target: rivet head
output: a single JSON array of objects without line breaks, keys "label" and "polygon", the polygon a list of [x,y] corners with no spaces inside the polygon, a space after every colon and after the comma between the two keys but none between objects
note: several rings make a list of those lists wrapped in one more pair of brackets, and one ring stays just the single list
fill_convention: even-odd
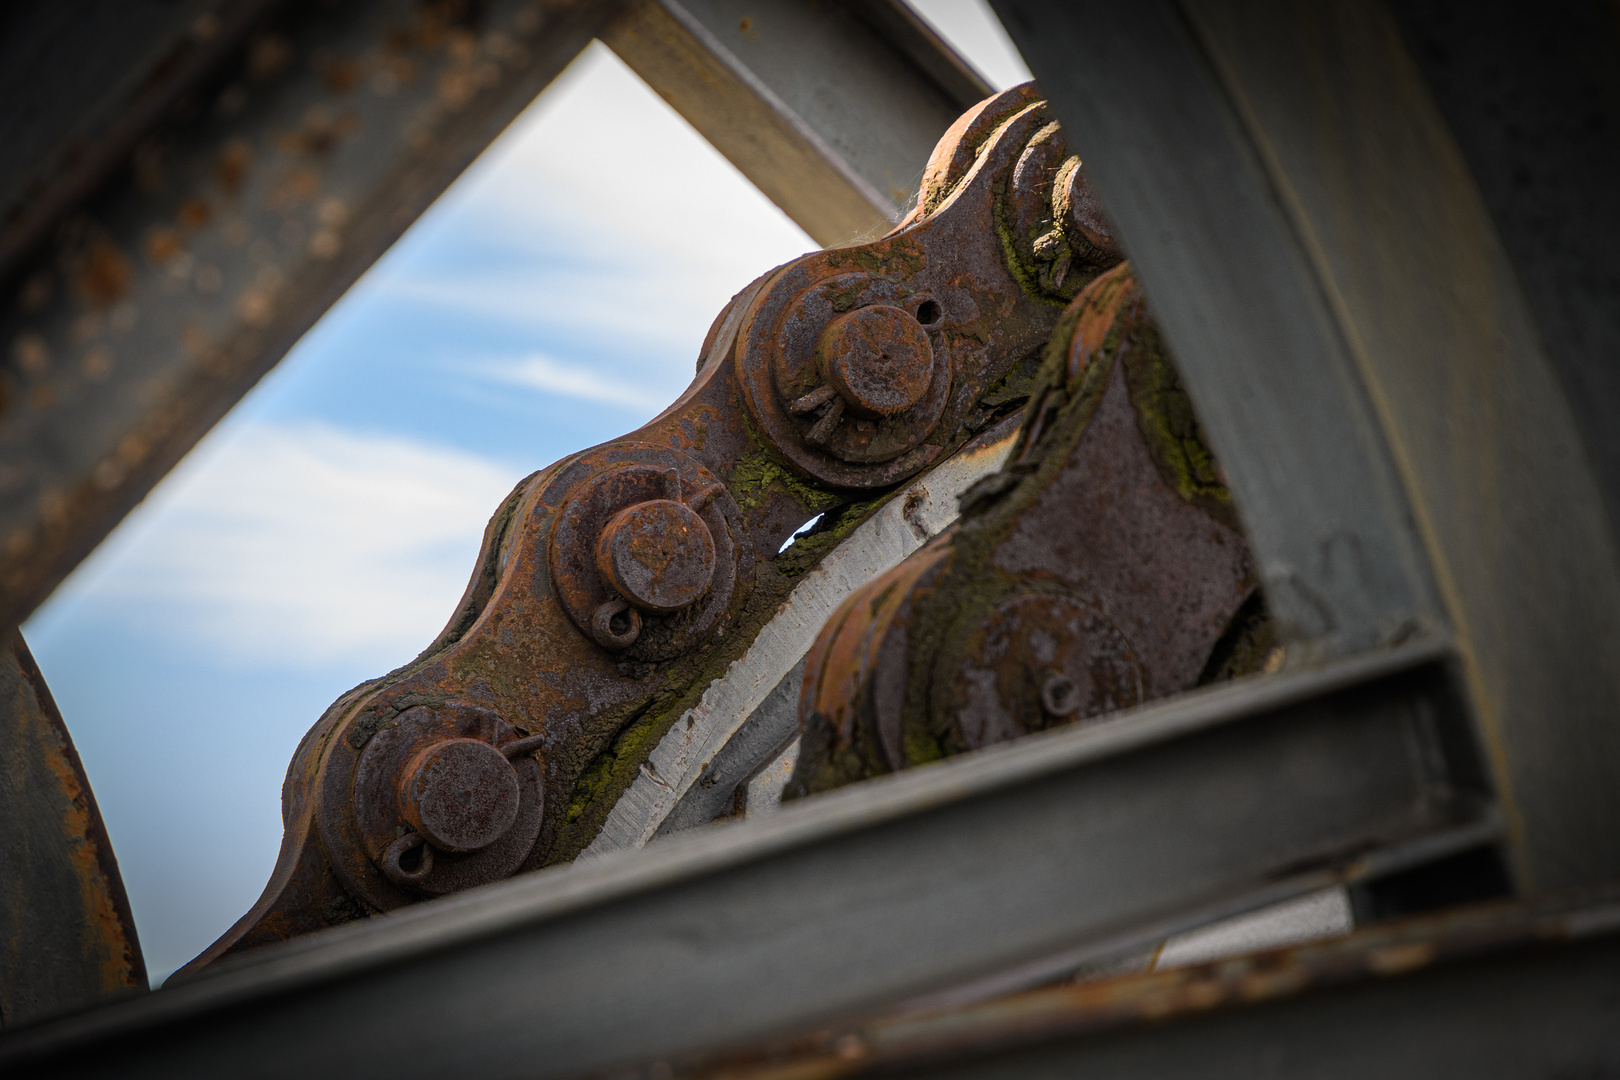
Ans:
[{"label": "rivet head", "polygon": [[1074,715],[1084,703],[1079,688],[1074,679],[1062,672],[1047,677],[1040,690],[1041,705],[1044,711],[1055,718],[1064,718]]},{"label": "rivet head", "polygon": [[473,852],[487,847],[503,837],[517,819],[521,798],[519,780],[511,764],[498,748],[477,739],[457,738],[434,743],[417,753],[404,769],[399,782],[401,816],[433,847],[450,852]]},{"label": "rivet head", "polygon": [[911,314],[891,305],[874,305],[853,310],[833,320],[822,333],[816,352],[828,382],[854,415],[874,419],[895,416],[916,406],[926,395],[934,377],[934,355],[926,332]]},{"label": "rivet head", "polygon": [[655,499],[633,505],[615,514],[603,528],[597,544],[596,563],[605,583],[632,605],[653,612],[674,612],[697,602],[709,587],[715,568],[715,544],[708,527],[699,514],[684,504],[668,499]]}]

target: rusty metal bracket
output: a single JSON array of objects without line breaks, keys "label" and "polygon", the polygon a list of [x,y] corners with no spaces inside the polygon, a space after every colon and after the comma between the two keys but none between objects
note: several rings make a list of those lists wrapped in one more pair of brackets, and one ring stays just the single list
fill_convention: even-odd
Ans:
[{"label": "rusty metal bracket", "polygon": [[145,964],[118,864],[87,776],[50,691],[21,634],[14,631],[0,641],[0,820],[6,825],[0,836],[0,1029],[16,1028],[58,1013],[70,1013],[147,987]]},{"label": "rusty metal bracket", "polygon": [[[1047,352],[1040,386],[1008,465],[964,492],[962,521],[854,595],[835,613],[808,655],[800,701],[803,741],[787,797],[800,796],[1003,741],[1059,724],[1082,722],[1217,678],[1259,669],[1273,646],[1252,560],[1215,461],[1200,438],[1196,422],[1128,263],[1099,276],[1071,305]],[[1021,161],[1046,161],[1060,180],[1069,174],[1038,136]],[[1043,272],[1042,282],[1061,277],[1066,253]]]},{"label": "rusty metal bracket", "polygon": [[[635,432],[557,463],[523,481],[493,517],[468,592],[443,633],[416,661],[339,699],[302,741],[284,787],[285,842],[273,877],[255,908],[194,963],[572,858],[588,845],[659,739],[746,647],[804,573],[907,480],[1024,403],[1008,386],[1028,377],[1065,301],[1119,255],[1097,247],[1060,273],[1032,274],[1020,230],[1079,236],[1061,180],[1078,172],[1049,146],[1056,135],[1044,102],[1027,85],[990,98],[965,115],[941,141],[925,175],[917,212],[890,236],[865,246],[810,254],[766,275],[732,300],[709,332],[695,382],[665,412]],[[787,538],[820,514],[820,529],[778,558]],[[515,767],[498,751],[520,738],[528,755]]]}]

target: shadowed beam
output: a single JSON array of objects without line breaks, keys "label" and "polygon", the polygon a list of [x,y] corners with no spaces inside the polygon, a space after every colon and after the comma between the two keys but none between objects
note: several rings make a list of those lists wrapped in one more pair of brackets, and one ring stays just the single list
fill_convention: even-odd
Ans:
[{"label": "shadowed beam", "polygon": [[603,35],[607,44],[772,200],[824,247],[867,242],[889,231],[910,211],[929,152],[958,116],[994,90],[900,0],[840,4],[814,3],[809,0],[640,0]]}]

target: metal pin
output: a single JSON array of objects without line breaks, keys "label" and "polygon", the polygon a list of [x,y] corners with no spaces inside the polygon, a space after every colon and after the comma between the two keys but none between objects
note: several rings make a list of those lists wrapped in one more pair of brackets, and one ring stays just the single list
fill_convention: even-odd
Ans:
[{"label": "metal pin", "polygon": [[842,398],[834,397],[830,405],[806,435],[805,440],[814,445],[824,445],[836,430],[843,415],[845,404]]},{"label": "metal pin", "polygon": [[837,393],[831,385],[824,385],[794,400],[788,407],[790,412],[799,415],[805,414],[813,411],[834,397]]}]

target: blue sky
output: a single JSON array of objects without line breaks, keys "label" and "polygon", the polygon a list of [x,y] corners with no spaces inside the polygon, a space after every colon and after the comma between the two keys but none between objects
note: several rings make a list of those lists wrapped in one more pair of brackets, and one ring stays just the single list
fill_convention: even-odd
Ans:
[{"label": "blue sky", "polygon": [[[280,838],[279,787],[299,737],[339,693],[410,658],[436,634],[462,592],[488,516],[517,479],[559,457],[638,427],[685,388],[706,327],[728,298],[757,275],[816,246],[607,50],[594,44],[501,137],[25,624],[24,631],[77,742],[119,859],[150,971],[159,979],[200,951],[252,904],[270,873]],[[1028,75],[982,3],[936,0],[915,4],[998,87]]]}]

